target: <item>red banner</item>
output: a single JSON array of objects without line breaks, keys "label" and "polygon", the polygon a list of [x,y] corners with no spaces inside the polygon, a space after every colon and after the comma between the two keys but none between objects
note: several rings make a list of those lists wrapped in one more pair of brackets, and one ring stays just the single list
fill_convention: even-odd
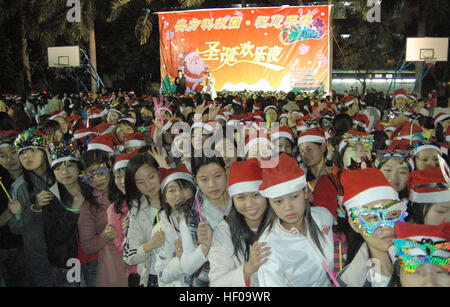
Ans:
[{"label": "red banner", "polygon": [[331,66],[330,59],[330,6],[313,6],[297,7],[218,9],[169,12],[159,13],[161,68],[161,77],[162,91],[166,93],[175,91],[173,82],[179,69],[183,71],[187,79],[188,90],[202,91],[206,77],[204,72],[210,71],[216,80],[215,87],[216,91],[224,90],[233,91],[247,90],[280,91],[330,91]]}]

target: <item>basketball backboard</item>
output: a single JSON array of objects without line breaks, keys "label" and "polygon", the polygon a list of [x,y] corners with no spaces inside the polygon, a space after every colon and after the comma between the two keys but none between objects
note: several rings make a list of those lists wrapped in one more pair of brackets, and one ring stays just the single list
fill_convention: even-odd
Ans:
[{"label": "basketball backboard", "polygon": [[79,46],[66,46],[62,47],[48,47],[48,63],[49,67],[54,67],[58,68],[67,67],[80,67],[80,50]]},{"label": "basketball backboard", "polygon": [[425,62],[430,63],[448,60],[448,37],[408,37],[406,44],[406,62]]}]

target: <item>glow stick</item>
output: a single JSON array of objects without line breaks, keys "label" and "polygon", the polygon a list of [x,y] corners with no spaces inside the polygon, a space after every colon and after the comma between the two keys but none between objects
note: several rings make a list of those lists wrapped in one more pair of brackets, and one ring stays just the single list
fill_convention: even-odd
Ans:
[{"label": "glow stick", "polygon": [[161,232],[159,221],[158,215],[158,211],[155,207],[156,217],[157,221],[158,231]]},{"label": "glow stick", "polygon": [[196,202],[198,210],[200,221],[201,223],[202,221],[202,217],[200,207],[199,199],[197,198],[196,197]]},{"label": "glow stick", "polygon": [[174,231],[177,239],[179,239],[178,234],[177,236],[177,232],[172,219],[170,215],[169,218],[172,225]]},{"label": "glow stick", "polygon": [[10,202],[12,202],[12,200],[7,190],[3,184],[1,180],[2,180],[2,177],[0,177],[0,184],[2,187]]},{"label": "glow stick", "polygon": [[332,281],[336,287],[340,287],[340,286],[335,278],[333,274],[330,270],[328,266],[325,261],[326,260],[322,260],[322,263],[324,266]]},{"label": "glow stick", "polygon": [[342,271],[342,255],[341,246],[341,242],[339,242],[339,261],[340,271]]}]

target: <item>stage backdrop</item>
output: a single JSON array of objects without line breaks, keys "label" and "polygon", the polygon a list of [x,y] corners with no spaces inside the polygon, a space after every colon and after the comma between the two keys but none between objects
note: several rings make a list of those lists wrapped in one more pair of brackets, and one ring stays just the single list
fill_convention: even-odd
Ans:
[{"label": "stage backdrop", "polygon": [[239,91],[243,90],[266,91],[330,91],[331,65],[330,60],[330,39],[329,30],[330,6],[313,6],[301,7],[288,7],[196,10],[157,13],[159,18],[162,89],[164,93],[175,91],[173,82],[179,68],[185,72],[189,89],[199,91],[203,89],[205,77],[202,71],[211,71],[216,80],[216,90]]}]

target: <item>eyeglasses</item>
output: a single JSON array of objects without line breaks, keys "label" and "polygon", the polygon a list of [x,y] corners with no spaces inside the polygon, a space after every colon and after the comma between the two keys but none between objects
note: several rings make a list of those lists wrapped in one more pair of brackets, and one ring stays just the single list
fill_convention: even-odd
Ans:
[{"label": "eyeglasses", "polygon": [[397,258],[399,258],[401,266],[404,267],[406,273],[414,273],[418,266],[425,263],[432,263],[440,266],[449,272],[450,272],[450,266],[449,262],[450,256],[450,242],[446,241],[440,242],[434,242],[430,240],[421,241],[398,239],[393,240]]},{"label": "eyeglasses", "polygon": [[106,163],[102,163],[97,170],[93,172],[80,175],[79,174],[79,178],[81,179],[81,181],[89,185],[93,183],[96,178],[105,178],[108,174],[109,169]]},{"label": "eyeglasses", "polygon": [[395,201],[388,204],[383,208],[377,209],[373,209],[361,207],[353,208],[350,209],[352,218],[354,222],[358,224],[360,228],[364,229],[364,234],[367,236],[371,236],[375,230],[383,226],[388,227],[394,227],[396,222],[403,222],[408,215],[407,211],[406,213],[408,200],[403,200],[401,201]]}]

